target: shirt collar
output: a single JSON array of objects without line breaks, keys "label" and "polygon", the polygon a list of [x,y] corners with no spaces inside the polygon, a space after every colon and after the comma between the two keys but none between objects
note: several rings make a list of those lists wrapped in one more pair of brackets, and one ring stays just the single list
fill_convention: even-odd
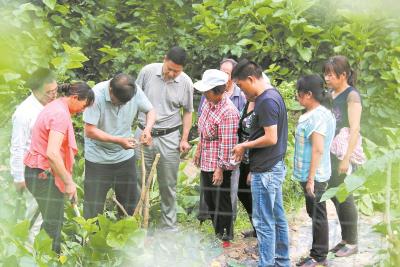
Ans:
[{"label": "shirt collar", "polygon": [[[164,82],[164,80],[162,72],[163,63],[162,62],[156,70],[156,75],[162,79]],[[173,81],[177,83],[181,82],[180,81],[181,74],[179,75],[175,78],[174,79]]]},{"label": "shirt collar", "polygon": [[234,82],[233,87],[233,92],[231,96],[231,98],[236,97],[240,97],[241,95],[241,90]]},{"label": "shirt collar", "polygon": [[110,92],[109,87],[110,89],[110,80],[106,82],[106,86],[104,94],[105,94],[105,100],[109,102],[111,102]]},{"label": "shirt collar", "polygon": [[224,104],[225,106],[225,104],[227,100],[227,97],[224,93],[223,96],[222,100],[217,103],[218,104],[213,104],[212,102],[208,102],[209,108],[212,110],[220,109]]},{"label": "shirt collar", "polygon": [[309,119],[316,111],[321,109],[322,107],[322,105],[320,105],[314,109],[303,114],[299,117],[299,122],[303,122]]},{"label": "shirt collar", "polygon": [[44,105],[39,101],[33,93],[32,92],[30,96],[32,104],[38,108],[43,109]]}]

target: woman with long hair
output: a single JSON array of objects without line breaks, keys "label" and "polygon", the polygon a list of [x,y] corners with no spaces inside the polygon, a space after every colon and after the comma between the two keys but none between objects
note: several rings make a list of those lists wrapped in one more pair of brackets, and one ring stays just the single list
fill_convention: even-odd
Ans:
[{"label": "woman with long hair", "polygon": [[[332,155],[332,174],[329,183],[329,188],[338,186],[343,183],[346,176],[352,172],[354,162],[354,154],[361,149],[360,136],[360,124],[362,109],[361,97],[359,91],[355,88],[356,74],[351,68],[348,59],[344,56],[333,56],[324,65],[322,70],[324,75],[327,86],[332,90],[333,105],[332,110],[336,118],[336,136],[341,135],[343,132],[347,132],[347,137],[344,141],[343,147],[347,147],[340,156],[336,155]],[[357,253],[357,230],[358,212],[355,204],[353,195],[351,193],[344,202],[339,202],[336,196],[332,199],[336,208],[341,227],[342,240],[330,251],[339,257],[344,257]],[[334,142],[337,140],[335,136]]]}]

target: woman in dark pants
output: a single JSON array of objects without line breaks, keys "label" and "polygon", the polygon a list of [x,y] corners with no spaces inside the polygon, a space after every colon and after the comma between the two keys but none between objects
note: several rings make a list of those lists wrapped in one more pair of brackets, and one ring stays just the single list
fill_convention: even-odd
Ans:
[{"label": "woman in dark pants", "polygon": [[[245,238],[250,237],[257,237],[256,232],[252,223],[252,197],[250,183],[250,166],[249,162],[248,151],[246,151],[240,164],[240,172],[238,190],[238,197],[245,209],[248,215],[253,228],[252,230],[243,232],[242,233]],[[245,106],[242,111],[241,117],[239,123],[238,135],[239,139],[239,143],[247,141],[249,137],[250,133],[250,129],[252,118],[253,118],[254,102],[247,102]]]},{"label": "woman in dark pants", "polygon": [[298,262],[296,266],[306,267],[325,266],[328,264],[326,259],[329,248],[329,235],[327,214],[325,201],[320,201],[322,196],[325,192],[331,175],[331,166],[330,149],[335,132],[335,119],[330,109],[330,94],[324,87],[324,82],[319,75],[314,74],[301,77],[297,83],[297,98],[300,104],[304,107],[306,112],[300,116],[298,123],[296,127],[293,176],[302,185],[305,198],[307,212],[312,221],[312,247],[308,256]]},{"label": "woman in dark pants", "polygon": [[32,132],[32,138],[30,147],[24,159],[25,169],[25,179],[27,187],[37,201],[40,212],[43,218],[43,222],[42,227],[53,240],[52,249],[57,253],[61,253],[61,232],[63,224],[64,212],[64,194],[73,201],[77,201],[76,185],[72,177],[74,157],[77,152],[77,147],[72,122],[71,115],[82,112],[85,108],[94,102],[94,93],[86,83],[79,82],[74,84],[66,84],[60,87],[65,96],[55,100],[45,106],[42,112],[39,114]]},{"label": "woman in dark pants", "polygon": [[227,73],[214,69],[203,72],[202,80],[195,83],[194,87],[205,95],[207,101],[203,106],[203,110],[199,119],[198,128],[200,139],[194,159],[195,164],[201,168],[201,190],[204,195],[205,200],[209,209],[209,213],[212,219],[216,237],[223,240],[223,247],[230,246],[230,240],[233,239],[233,221],[232,206],[230,192],[230,179],[232,171],[235,167],[231,162],[233,146],[237,144],[237,134],[239,114],[236,108],[224,93],[228,77]]},{"label": "woman in dark pants", "polygon": [[[355,85],[355,72],[351,69],[347,58],[343,56],[334,56],[327,61],[323,67],[323,71],[327,85],[332,90],[333,106],[332,110],[336,118],[336,135],[344,128],[348,128],[349,133],[349,137],[347,141],[347,149],[340,160],[336,156],[332,155],[332,175],[329,184],[329,188],[339,186],[344,180],[347,174],[351,173],[352,165],[351,159],[356,148],[358,140],[360,137],[360,123],[362,110],[362,106],[360,94],[353,86]],[[357,241],[357,230],[358,212],[354,202],[354,198],[351,193],[345,201],[341,203],[335,198],[332,199],[335,205],[341,226],[342,241],[331,250],[336,256],[342,257],[351,255],[358,252]]]}]

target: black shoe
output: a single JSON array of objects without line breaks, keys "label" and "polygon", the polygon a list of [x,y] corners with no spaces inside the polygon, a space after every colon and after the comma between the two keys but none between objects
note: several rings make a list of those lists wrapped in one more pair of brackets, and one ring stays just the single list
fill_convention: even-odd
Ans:
[{"label": "black shoe", "polygon": [[244,231],[240,233],[242,234],[244,238],[257,237],[256,231],[252,230],[247,230],[249,231]]}]

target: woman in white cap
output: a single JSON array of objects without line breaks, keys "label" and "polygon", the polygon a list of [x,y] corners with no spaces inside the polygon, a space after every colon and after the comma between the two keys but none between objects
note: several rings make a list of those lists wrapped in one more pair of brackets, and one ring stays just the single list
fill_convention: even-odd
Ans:
[{"label": "woman in white cap", "polygon": [[216,69],[209,69],[204,72],[202,79],[194,84],[195,89],[204,93],[206,100],[198,124],[198,128],[200,139],[194,159],[195,163],[201,170],[201,189],[204,194],[205,200],[209,208],[209,212],[211,216],[216,236],[223,241],[223,247],[230,247],[230,242],[233,238],[233,222],[232,207],[230,193],[230,179],[232,170],[235,168],[236,163],[232,161],[232,149],[237,143],[237,131],[239,118],[239,114],[236,107],[224,94],[228,78],[228,74]]}]

